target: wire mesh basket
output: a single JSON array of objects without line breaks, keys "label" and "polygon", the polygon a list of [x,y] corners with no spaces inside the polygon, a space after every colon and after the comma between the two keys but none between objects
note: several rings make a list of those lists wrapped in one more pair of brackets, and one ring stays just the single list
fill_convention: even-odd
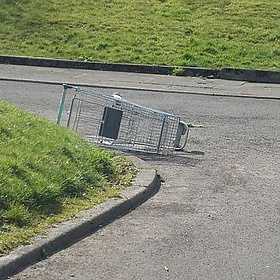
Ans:
[{"label": "wire mesh basket", "polygon": [[117,94],[110,96],[88,90],[84,88],[68,85],[64,85],[59,107],[57,119],[57,124],[61,124],[65,123],[68,127],[76,131],[90,141],[98,145],[126,151],[132,151],[157,154],[169,154],[176,150],[182,150],[186,145],[189,129],[186,123],[180,121],[180,118],[169,113],[142,106],[128,101]]}]

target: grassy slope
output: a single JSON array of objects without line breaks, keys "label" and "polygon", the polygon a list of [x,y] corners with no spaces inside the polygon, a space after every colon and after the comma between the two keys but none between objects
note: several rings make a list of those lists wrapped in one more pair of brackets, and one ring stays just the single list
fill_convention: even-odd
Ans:
[{"label": "grassy slope", "polygon": [[8,252],[12,248],[20,243],[26,242],[28,237],[35,234],[52,223],[69,218],[82,209],[88,208],[110,197],[118,195],[121,189],[129,185],[136,169],[126,160],[118,155],[101,150],[85,141],[76,134],[66,128],[57,126],[50,122],[20,110],[9,104],[0,100],[0,113],[1,117],[0,128],[0,255]]},{"label": "grassy slope", "polygon": [[59,58],[116,62],[125,62],[184,66],[223,67],[227,66],[232,67],[269,69],[280,70],[280,52],[279,47],[280,31],[280,2],[273,0],[166,0],[73,0],[54,0],[50,1],[38,0],[2,0],[0,4],[0,48],[2,54],[37,56]]}]

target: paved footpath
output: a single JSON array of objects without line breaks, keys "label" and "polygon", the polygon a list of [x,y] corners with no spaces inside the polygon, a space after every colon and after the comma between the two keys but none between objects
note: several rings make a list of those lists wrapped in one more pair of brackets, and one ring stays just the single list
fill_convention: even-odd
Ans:
[{"label": "paved footpath", "polygon": [[58,83],[85,84],[116,88],[122,88],[154,90],[179,93],[219,95],[249,96],[268,97],[280,98],[280,84],[250,83],[242,81],[230,81],[218,79],[213,79],[186,77],[179,77],[159,75],[141,74],[118,72],[97,71],[89,70],[66,69],[58,68],[38,67],[7,65],[0,64],[0,79],[9,80],[18,79],[30,81],[44,81]]},{"label": "paved footpath", "polygon": [[[179,279],[280,279],[280,178],[279,174],[280,158],[279,150],[280,146],[280,85],[251,83],[210,79],[171,77],[141,74],[59,69],[0,65],[0,98],[8,100],[32,112],[54,120],[59,96],[60,84],[66,82],[103,86],[102,92],[110,94],[117,90],[122,93],[124,97],[140,104],[176,113],[188,122],[203,125],[203,128],[192,129],[186,150],[167,157],[146,155],[141,158],[153,165],[165,180],[157,194],[130,213],[71,246],[47,259],[28,268],[10,279]],[[47,84],[13,81],[17,78],[27,80],[49,81]]]}]

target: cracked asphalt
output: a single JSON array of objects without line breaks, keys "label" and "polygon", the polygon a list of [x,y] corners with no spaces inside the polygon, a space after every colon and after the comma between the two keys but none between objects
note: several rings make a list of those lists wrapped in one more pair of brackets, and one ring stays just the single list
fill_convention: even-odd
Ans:
[{"label": "cracked asphalt", "polygon": [[[159,156],[141,155],[140,157],[153,165],[164,180],[157,194],[133,211],[62,251],[24,270],[9,279],[82,279],[239,279],[280,279],[280,177],[279,173],[280,155],[280,116],[279,112],[280,98],[280,85],[270,84],[262,84],[194,78],[168,77],[154,75],[76,70],[0,65],[0,76],[7,78],[0,81],[0,98],[14,103],[24,109],[54,121],[56,116],[59,98],[62,87],[59,83],[74,82],[99,85],[98,91],[109,94],[118,91],[127,99],[142,105],[170,112],[180,116],[184,121],[202,125],[204,127],[191,129],[186,149],[171,156]],[[27,79],[58,82],[53,84],[22,82],[14,79]]]}]

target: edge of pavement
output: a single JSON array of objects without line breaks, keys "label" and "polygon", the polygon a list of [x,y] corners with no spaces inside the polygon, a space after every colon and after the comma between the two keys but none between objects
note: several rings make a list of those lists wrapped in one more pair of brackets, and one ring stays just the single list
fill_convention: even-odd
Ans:
[{"label": "edge of pavement", "polygon": [[20,272],[29,266],[38,262],[73,244],[79,240],[91,234],[120,217],[128,213],[144,202],[157,192],[160,186],[157,171],[148,163],[135,156],[125,154],[125,156],[131,160],[139,170],[138,174],[129,187],[122,191],[120,197],[108,199],[104,202],[78,214],[77,217],[55,225],[42,234],[31,239],[31,245],[21,246],[12,251],[9,255],[0,258],[0,279],[5,279]]},{"label": "edge of pavement", "polygon": [[174,75],[183,76],[216,78],[230,80],[235,80],[252,82],[271,83],[280,84],[280,71],[276,71],[252,69],[225,68],[215,69],[192,67],[165,66],[159,65],[125,64],[127,63],[109,63],[95,62],[71,60],[54,59],[37,57],[18,56],[0,55],[0,63],[5,64],[20,65],[65,68],[83,69],[94,70],[109,71],[128,72],[154,74],[169,75],[176,74]]}]

